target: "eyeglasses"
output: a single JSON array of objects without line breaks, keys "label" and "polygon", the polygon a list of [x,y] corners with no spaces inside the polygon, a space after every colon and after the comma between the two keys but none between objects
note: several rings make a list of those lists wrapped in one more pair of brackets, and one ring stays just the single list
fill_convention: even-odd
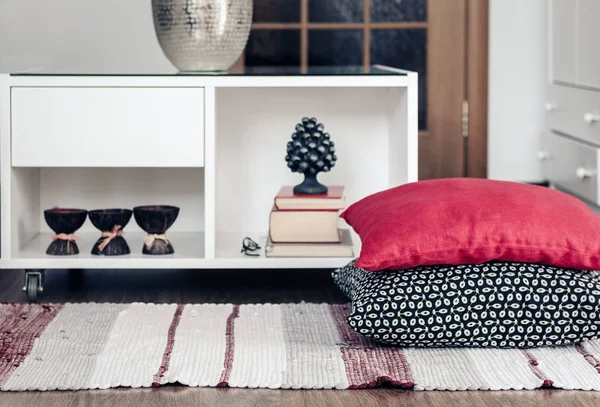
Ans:
[{"label": "eyeglasses", "polygon": [[260,256],[260,253],[256,253],[256,251],[260,250],[261,246],[249,237],[245,237],[243,240],[241,252],[242,253],[249,256],[256,256],[254,257]]}]

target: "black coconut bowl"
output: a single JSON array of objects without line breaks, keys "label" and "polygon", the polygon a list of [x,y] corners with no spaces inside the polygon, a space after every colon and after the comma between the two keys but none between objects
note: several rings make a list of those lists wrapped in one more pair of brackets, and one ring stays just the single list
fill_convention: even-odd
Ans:
[{"label": "black coconut bowl", "polygon": [[[95,255],[100,255],[113,256],[130,254],[130,249],[125,239],[119,235],[131,219],[133,211],[128,209],[101,209],[99,210],[93,210],[89,212],[89,217],[92,224],[104,234],[110,234],[107,236],[101,236],[93,247],[91,253]],[[108,238],[109,240],[105,243]],[[115,235],[110,235],[112,233]]]},{"label": "black coconut bowl", "polygon": [[128,223],[133,215],[133,211],[129,209],[102,209],[98,210],[93,210],[89,211],[89,218],[93,225],[100,231],[112,231],[115,226],[120,225],[122,230]]},{"label": "black coconut bowl", "polygon": [[174,253],[174,249],[170,242],[164,235],[167,230],[173,225],[179,214],[180,208],[174,206],[162,205],[149,205],[145,206],[138,206],[133,209],[135,219],[140,228],[147,232],[149,236],[154,235],[158,235],[161,237],[156,237],[148,244],[144,242],[143,251],[144,254],[160,255]]},{"label": "black coconut bowl", "polygon": [[50,245],[45,254],[54,255],[74,255],[80,253],[74,238],[69,237],[82,226],[86,219],[88,212],[83,209],[61,208],[53,208],[44,211],[44,216],[47,224],[55,233],[57,237]]}]

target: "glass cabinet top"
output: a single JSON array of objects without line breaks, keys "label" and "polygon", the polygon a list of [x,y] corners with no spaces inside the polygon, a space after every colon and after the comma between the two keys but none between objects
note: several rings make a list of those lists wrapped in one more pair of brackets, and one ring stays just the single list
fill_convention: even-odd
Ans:
[{"label": "glass cabinet top", "polygon": [[245,67],[243,72],[180,72],[175,69],[171,71],[156,72],[151,70],[138,72],[97,72],[93,71],[87,72],[72,72],[47,70],[42,68],[10,73],[11,75],[18,76],[357,76],[384,75],[405,76],[407,73],[399,69],[380,65],[376,65],[366,69],[361,66],[342,66],[338,67],[324,66],[308,67],[307,72],[303,73],[300,67],[279,67],[275,66],[265,67]]}]

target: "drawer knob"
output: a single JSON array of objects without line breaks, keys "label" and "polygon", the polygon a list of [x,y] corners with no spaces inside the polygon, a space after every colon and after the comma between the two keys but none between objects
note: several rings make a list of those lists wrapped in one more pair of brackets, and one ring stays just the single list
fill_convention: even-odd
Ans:
[{"label": "drawer knob", "polygon": [[549,152],[545,151],[537,151],[536,154],[537,159],[541,161],[546,160],[551,158],[551,156]]},{"label": "drawer knob", "polygon": [[580,167],[576,169],[576,176],[581,179],[584,179],[592,177],[595,173],[596,172],[582,167]]},{"label": "drawer knob", "polygon": [[557,107],[556,103],[548,102],[547,101],[544,105],[545,110],[549,112],[553,111],[557,109]]},{"label": "drawer knob", "polygon": [[600,115],[589,112],[584,114],[584,121],[589,124],[591,124],[600,120]]}]

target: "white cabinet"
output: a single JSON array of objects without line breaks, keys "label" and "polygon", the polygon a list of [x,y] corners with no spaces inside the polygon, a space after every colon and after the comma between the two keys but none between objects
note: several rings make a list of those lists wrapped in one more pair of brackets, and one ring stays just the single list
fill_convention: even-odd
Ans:
[{"label": "white cabinet", "polygon": [[[118,268],[145,269],[260,268],[333,268],[347,264],[349,258],[273,258],[244,256],[240,251],[245,236],[264,244],[274,197],[283,185],[296,185],[303,177],[288,170],[285,160],[286,145],[297,123],[306,115],[316,116],[335,140],[339,160],[334,170],[319,176],[325,185],[344,185],[347,206],[379,190],[418,180],[418,79],[416,73],[380,66],[365,74],[350,70],[347,75],[257,74],[240,75],[212,74],[100,75],[0,74],[0,158],[1,268],[46,269],[95,269]],[[88,209],[129,208],[140,205],[170,205],[180,207],[179,217],[167,232],[176,252],[168,256],[142,255],[144,232],[133,219],[124,227],[131,254],[120,256],[96,256],[90,250],[101,234],[88,220],[76,232],[80,253],[74,256],[48,256],[45,251],[53,237],[42,212],[51,207]],[[360,240],[354,235],[355,253],[360,252]]]},{"label": "white cabinet", "polygon": [[551,19],[550,23],[551,29],[551,39],[552,47],[551,51],[552,77],[554,81],[569,83],[576,83],[576,79],[577,75],[576,70],[576,20],[577,16],[575,7],[577,0],[552,0],[551,5]]},{"label": "white cabinet", "polygon": [[549,16],[550,37],[549,46],[550,64],[547,93],[548,97],[544,107],[547,113],[547,128],[542,137],[541,149],[538,154],[543,176],[555,186],[596,205],[600,205],[598,181],[598,154],[600,150],[600,48],[596,43],[600,37],[600,0],[552,0]]},{"label": "white cabinet", "polygon": [[143,88],[123,87],[12,87],[11,94],[12,135],[12,165],[16,167],[202,167],[204,163],[204,94],[202,88],[186,87]]},{"label": "white cabinet", "polygon": [[578,64],[578,75],[577,84],[586,87],[600,89],[600,48],[599,44],[600,36],[600,0],[578,0],[577,33],[576,50],[577,48],[577,57],[572,60]]},{"label": "white cabinet", "polygon": [[549,22],[550,32],[550,47],[549,51],[551,67],[551,82],[567,85],[576,85],[582,87],[600,89],[600,48],[597,43],[600,36],[600,0],[552,0],[550,4]]}]

